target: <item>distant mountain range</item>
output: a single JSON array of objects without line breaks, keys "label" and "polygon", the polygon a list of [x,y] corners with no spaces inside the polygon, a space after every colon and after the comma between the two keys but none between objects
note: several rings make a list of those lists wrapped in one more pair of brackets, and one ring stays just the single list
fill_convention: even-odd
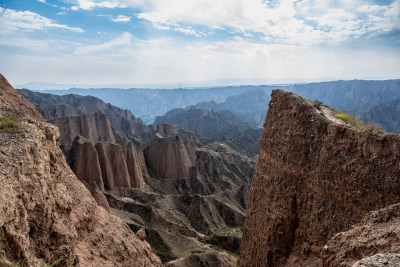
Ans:
[{"label": "distant mountain range", "polygon": [[367,123],[372,124],[378,124],[382,126],[382,128],[389,132],[400,133],[400,99],[395,99],[395,100],[382,104],[372,107],[364,111],[359,114],[360,119]]},{"label": "distant mountain range", "polygon": [[67,94],[92,95],[116,106],[131,110],[135,115],[144,119],[146,123],[152,123],[156,117],[176,108],[187,108],[191,106],[202,109],[217,111],[228,110],[245,120],[253,127],[262,127],[268,106],[270,92],[278,87],[313,100],[318,99],[327,105],[346,112],[357,114],[365,111],[373,106],[384,104],[400,97],[400,79],[396,80],[374,81],[360,80],[338,81],[302,84],[253,86],[233,86],[202,89],[177,89],[173,90],[159,89],[112,89],[108,88],[96,89],[86,89],[74,88],[67,90],[46,90],[41,92],[63,95]]}]

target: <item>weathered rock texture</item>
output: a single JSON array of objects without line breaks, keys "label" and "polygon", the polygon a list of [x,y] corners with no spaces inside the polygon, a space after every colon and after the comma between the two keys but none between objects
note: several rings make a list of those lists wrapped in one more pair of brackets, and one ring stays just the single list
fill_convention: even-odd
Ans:
[{"label": "weathered rock texture", "polygon": [[110,123],[106,116],[104,112],[100,111],[94,114],[87,114],[78,116],[66,117],[50,120],[49,122],[59,127],[60,133],[60,142],[63,144],[72,144],[73,140],[79,135],[93,141],[102,141],[115,143],[115,138],[112,131]]},{"label": "weathered rock texture", "polygon": [[[244,187],[250,185],[255,163],[237,152],[218,152],[208,147],[194,147],[195,155],[195,164],[191,169],[190,176],[185,178],[165,179],[161,178],[150,170],[150,176],[145,177],[147,191],[133,188],[123,188],[118,193],[110,192],[105,193],[112,212],[124,219],[135,232],[142,228],[146,228],[147,240],[163,262],[175,261],[173,266],[201,266],[207,262],[209,267],[220,262],[229,262],[229,266],[235,266],[237,258],[219,250],[223,249],[237,254],[241,238],[241,231],[244,221],[245,208],[242,202]],[[184,141],[188,137],[180,136]]]},{"label": "weathered rock texture", "polygon": [[[246,121],[231,112],[226,110],[218,111],[213,111],[191,107],[188,109],[174,109],[166,113],[165,115],[157,117],[155,123],[166,123],[172,125],[176,129],[182,129],[187,132],[197,135],[204,144],[210,143],[216,141],[225,143],[232,147],[236,150],[250,156],[254,156],[258,154],[259,148],[259,141],[261,137],[262,129],[252,129]],[[264,101],[265,109],[268,102]]]},{"label": "weathered rock texture", "polygon": [[[114,131],[114,135],[120,138],[125,138],[130,139],[134,138],[139,139],[147,136],[153,133],[154,129],[150,126],[145,125],[141,119],[135,117],[130,110],[125,110],[104,102],[97,97],[89,96],[82,96],[73,94],[63,95],[46,94],[44,93],[34,92],[24,89],[19,90],[19,92],[36,107],[47,121],[58,119],[65,117],[74,117],[86,114],[94,114],[102,110],[106,115]],[[87,137],[84,132],[77,134]],[[63,140],[63,133],[61,130],[61,135]]]},{"label": "weathered rock texture", "polygon": [[[379,210],[371,212],[364,217],[361,222],[347,231],[336,234],[333,238],[328,241],[324,249],[324,263],[328,266],[349,266],[362,259],[378,253],[382,253],[386,254],[391,253],[400,253],[400,204],[395,204]],[[397,260],[399,261],[399,256],[397,256]],[[364,265],[355,265],[359,267]]]},{"label": "weathered rock texture", "polygon": [[319,256],[325,243],[337,233],[348,230],[351,226],[359,222],[366,213],[400,201],[400,136],[393,134],[382,134],[374,132],[361,132],[333,122],[328,119],[309,102],[296,95],[279,90],[274,90],[267,115],[260,147],[260,154],[250,192],[249,206],[246,217],[238,266],[271,266],[284,265],[290,253],[293,259],[305,259]]},{"label": "weathered rock texture", "polygon": [[31,106],[28,102],[15,93],[9,95],[11,89],[5,79],[1,76],[0,87],[0,117],[10,108],[15,107],[21,113],[28,109],[27,117],[22,119],[26,129],[18,133],[8,133],[0,132],[0,255],[0,264],[8,264],[17,263],[38,266],[41,259],[48,263],[63,258],[64,266],[75,257],[78,266],[161,266],[160,260],[151,252],[119,218],[113,216],[97,205],[90,193],[69,168],[61,151],[58,147],[57,141],[59,137],[58,128],[45,122]]},{"label": "weathered rock texture", "polygon": [[101,190],[107,189],[111,190],[118,187],[133,187],[143,189],[144,185],[142,171],[142,167],[140,163],[140,155],[142,152],[131,143],[128,143],[123,146],[109,143],[95,143],[80,136],[74,140],[69,158],[71,168],[79,179],[90,185],[95,184]]},{"label": "weathered rock texture", "polygon": [[190,169],[194,166],[196,157],[195,155],[194,148],[196,141],[192,136],[184,135],[176,135],[163,138],[157,138],[147,146],[144,152],[145,159],[148,167],[162,177],[167,179],[182,178],[188,178],[190,175]]},{"label": "weathered rock texture", "polygon": [[40,114],[31,103],[30,103],[23,98],[20,93],[14,89],[2,74],[0,74],[0,84],[1,88],[0,93],[0,106],[4,111],[10,110],[24,114],[32,118],[40,121],[44,121],[43,117]]}]

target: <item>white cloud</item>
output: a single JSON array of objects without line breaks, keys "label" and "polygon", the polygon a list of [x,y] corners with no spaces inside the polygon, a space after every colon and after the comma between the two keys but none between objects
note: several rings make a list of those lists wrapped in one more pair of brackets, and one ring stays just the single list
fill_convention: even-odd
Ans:
[{"label": "white cloud", "polygon": [[399,25],[399,0],[395,0],[391,5],[382,6],[359,0],[305,0],[301,1],[291,0],[283,0],[270,5],[260,0],[188,0],[184,1],[176,0],[151,0],[146,11],[139,14],[138,18],[150,21],[158,28],[162,25],[197,25],[207,26],[213,28],[231,28],[246,34],[257,33],[263,34],[266,40],[288,43],[306,43],[310,44],[321,43],[336,43],[344,41],[350,38],[354,38],[377,31],[386,31]]},{"label": "white cloud", "polygon": [[104,52],[106,51],[110,52],[111,49],[111,54],[116,53],[117,53],[116,48],[121,49],[121,47],[131,46],[131,42],[132,36],[129,32],[125,32],[116,38],[107,42],[100,44],[81,46],[75,49],[74,54],[80,55],[85,54]]},{"label": "white cloud", "polygon": [[129,22],[131,19],[131,17],[123,15],[119,15],[115,18],[111,18],[111,21],[116,22]]},{"label": "white cloud", "polygon": [[9,9],[5,9],[0,7],[0,34],[14,34],[18,31],[26,31],[45,30],[51,28],[56,28],[68,30],[76,32],[84,32],[84,30],[78,27],[70,27],[66,25],[56,23],[55,21],[42,16],[34,12],[28,11],[17,11]]},{"label": "white cloud", "polygon": [[231,41],[182,43],[177,44],[175,40],[162,38],[145,41],[139,41],[135,39],[127,32],[109,41],[97,45],[78,46],[73,53],[63,53],[56,56],[49,56],[44,54],[31,56],[13,55],[12,60],[3,55],[0,59],[3,63],[2,72],[9,73],[18,66],[18,75],[9,76],[16,83],[23,83],[35,80],[42,81],[64,83],[94,83],[98,84],[123,83],[170,83],[224,79],[263,79],[273,83],[311,81],[315,81],[323,79],[352,79],[389,78],[400,77],[400,55],[396,49],[385,49],[381,47],[346,49],[327,49],[284,44],[269,44],[255,43],[238,37]]}]

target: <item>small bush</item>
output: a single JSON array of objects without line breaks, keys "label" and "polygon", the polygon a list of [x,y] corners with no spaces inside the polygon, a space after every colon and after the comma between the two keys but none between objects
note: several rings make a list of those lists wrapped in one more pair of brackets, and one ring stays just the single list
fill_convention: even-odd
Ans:
[{"label": "small bush", "polygon": [[352,114],[348,114],[334,110],[333,110],[335,114],[335,117],[340,119],[353,128],[362,131],[373,131],[384,132],[380,126],[378,125],[371,125],[367,124],[356,118],[356,116]]},{"label": "small bush", "polygon": [[20,131],[24,129],[25,129],[25,125],[22,124],[21,119],[15,116],[5,115],[7,116],[0,117],[0,131],[5,132],[9,132],[11,133]]},{"label": "small bush", "polygon": [[320,106],[324,103],[323,102],[317,99],[316,98],[313,102],[314,107],[315,107],[319,110],[320,110]]},{"label": "small bush", "polygon": [[349,122],[349,115],[347,114],[341,113],[339,113],[334,116],[337,118],[338,118],[347,123]]}]

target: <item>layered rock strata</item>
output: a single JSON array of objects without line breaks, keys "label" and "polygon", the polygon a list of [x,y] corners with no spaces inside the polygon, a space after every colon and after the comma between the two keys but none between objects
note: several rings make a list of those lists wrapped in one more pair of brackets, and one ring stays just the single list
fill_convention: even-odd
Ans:
[{"label": "layered rock strata", "polygon": [[118,187],[133,187],[143,189],[144,185],[142,171],[142,167],[140,161],[141,154],[142,152],[131,143],[128,143],[123,146],[109,143],[94,143],[80,136],[74,140],[70,156],[70,162],[71,168],[80,180],[84,181],[90,185],[95,184],[101,190],[111,190]]},{"label": "layered rock strata", "polygon": [[108,142],[115,143],[115,138],[109,121],[103,111],[100,111],[94,114],[87,114],[79,116],[64,117],[48,121],[51,123],[59,127],[60,133],[60,142],[63,144],[71,144],[78,134],[90,140]]},{"label": "layered rock strata", "polygon": [[161,136],[152,141],[144,150],[144,154],[148,167],[162,177],[167,179],[186,178],[190,177],[190,169],[194,166],[196,157],[194,150],[195,139],[191,136],[185,135],[178,135],[170,136],[163,138]]},{"label": "layered rock strata", "polygon": [[72,260],[76,266],[162,266],[159,258],[153,254],[119,218],[111,215],[104,209],[98,206],[88,190],[76,177],[67,164],[63,155],[57,144],[59,133],[56,127],[45,122],[38,112],[24,99],[14,92],[11,86],[0,76],[0,116],[4,116],[12,108],[20,114],[26,112],[27,117],[20,117],[25,128],[17,133],[0,132],[0,264],[10,265],[17,264],[33,266],[39,266],[41,259],[48,264],[62,258],[62,264],[67,266]]},{"label": "layered rock strata", "polygon": [[287,264],[289,255],[291,263],[316,257],[313,261],[315,265],[322,264],[321,253],[326,242],[337,233],[348,230],[353,225],[359,222],[366,213],[395,203],[400,202],[400,135],[371,132],[361,132],[346,125],[334,122],[314,107],[312,103],[294,94],[274,89],[265,122],[260,147],[260,153],[252,183],[238,266],[277,266]]}]

